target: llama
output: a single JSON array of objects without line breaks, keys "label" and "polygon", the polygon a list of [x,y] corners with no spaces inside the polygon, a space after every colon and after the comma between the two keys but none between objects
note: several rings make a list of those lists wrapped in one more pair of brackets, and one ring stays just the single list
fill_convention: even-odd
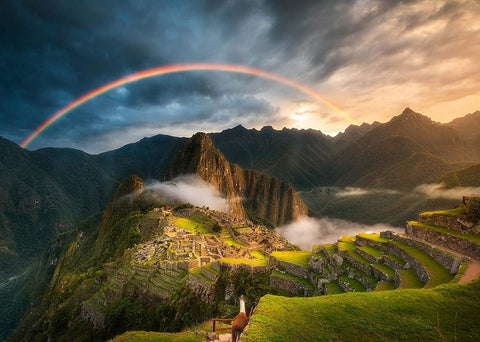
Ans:
[{"label": "llama", "polygon": [[232,325],[232,333],[231,331],[232,339],[231,337],[232,342],[238,342],[241,334],[248,323],[249,319],[246,314],[245,307],[245,298],[242,294],[242,296],[240,296],[240,311],[238,315],[234,318]]}]

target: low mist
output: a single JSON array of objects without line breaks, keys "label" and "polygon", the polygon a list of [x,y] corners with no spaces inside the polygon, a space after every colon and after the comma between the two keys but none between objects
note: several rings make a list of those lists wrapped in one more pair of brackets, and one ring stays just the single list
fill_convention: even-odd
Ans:
[{"label": "low mist", "polygon": [[395,228],[386,224],[366,225],[354,222],[331,218],[319,218],[304,217],[294,222],[277,228],[274,231],[292,243],[304,250],[311,250],[313,245],[327,243],[333,243],[337,241],[340,236],[352,236],[363,232],[378,233],[382,231],[390,230],[398,232],[403,232],[403,228]]},{"label": "low mist", "polygon": [[200,207],[205,206],[218,211],[226,211],[228,206],[226,199],[222,197],[218,190],[212,185],[206,182],[197,175],[183,175],[166,182],[148,182],[146,185],[146,189],[154,193],[164,201],[169,202],[178,202],[183,203],[187,202]]},{"label": "low mist", "polygon": [[401,192],[395,190],[385,189],[368,189],[351,187],[347,187],[343,189],[339,189],[336,193],[336,197],[347,197],[360,196],[376,194],[382,194],[393,195],[398,194]]},{"label": "low mist", "polygon": [[461,200],[464,195],[476,194],[480,194],[480,187],[462,187],[446,188],[444,184],[440,183],[441,184],[424,184],[417,186],[414,190],[414,192],[422,194],[429,198],[444,199],[456,199]]}]

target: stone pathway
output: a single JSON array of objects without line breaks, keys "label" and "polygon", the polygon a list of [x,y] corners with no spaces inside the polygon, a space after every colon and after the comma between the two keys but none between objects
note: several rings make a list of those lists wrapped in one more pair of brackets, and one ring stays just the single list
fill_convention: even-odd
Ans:
[{"label": "stone pathway", "polygon": [[231,334],[229,333],[227,334],[221,334],[215,337],[217,338],[213,340],[211,340],[210,339],[202,342],[231,342]]}]

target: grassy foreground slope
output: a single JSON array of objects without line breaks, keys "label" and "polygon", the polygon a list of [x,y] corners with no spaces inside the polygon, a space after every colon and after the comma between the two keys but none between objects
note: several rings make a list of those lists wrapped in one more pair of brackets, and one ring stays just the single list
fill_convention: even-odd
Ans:
[{"label": "grassy foreground slope", "polygon": [[262,298],[252,319],[250,327],[243,341],[412,341],[480,341],[480,280],[466,285],[448,284],[433,289],[388,291],[371,293],[348,293],[331,296],[325,296],[309,298],[291,298],[267,295]]},{"label": "grassy foreground slope", "polygon": [[117,337],[110,341],[117,342],[198,342],[202,341],[206,339],[205,335],[197,335],[194,333],[189,332],[171,333],[146,332],[144,331],[131,331]]}]

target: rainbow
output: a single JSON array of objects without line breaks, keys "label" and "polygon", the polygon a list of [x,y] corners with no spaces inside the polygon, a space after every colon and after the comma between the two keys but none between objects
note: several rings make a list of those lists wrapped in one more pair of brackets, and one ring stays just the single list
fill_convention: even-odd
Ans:
[{"label": "rainbow", "polygon": [[37,128],[20,144],[24,148],[36,137],[57,120],[66,114],[87,101],[100,95],[114,88],[143,79],[151,77],[173,73],[192,71],[211,70],[254,75],[275,81],[297,89],[324,103],[347,119],[351,124],[358,124],[355,120],[332,102],[314,90],[295,81],[285,77],[262,70],[245,66],[221,64],[194,63],[196,64],[186,64],[170,65],[146,70],[135,73],[102,86],[90,92],[75,100],[57,112]]}]

